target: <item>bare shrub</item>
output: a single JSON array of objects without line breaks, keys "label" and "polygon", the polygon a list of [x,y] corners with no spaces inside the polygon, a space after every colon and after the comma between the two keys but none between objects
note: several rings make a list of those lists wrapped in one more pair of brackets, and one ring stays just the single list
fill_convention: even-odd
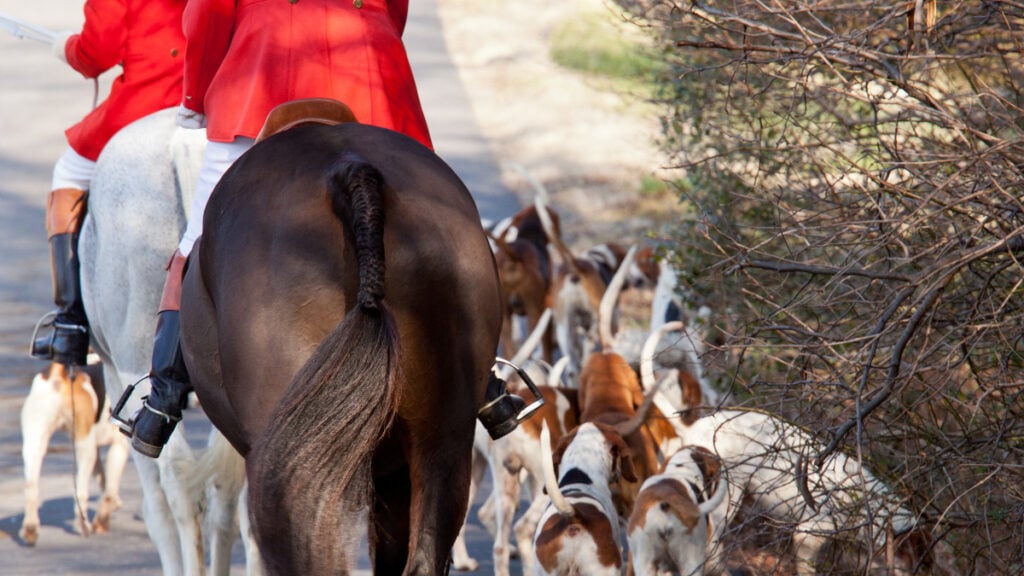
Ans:
[{"label": "bare shrub", "polygon": [[782,413],[815,430],[827,446],[816,458],[838,449],[857,454],[929,520],[933,535],[956,551],[956,573],[1021,573],[1024,555],[1024,264],[1024,2],[1014,1],[721,0],[629,4],[659,36],[672,71],[665,79],[664,143],[683,173],[679,193],[696,207],[696,217],[679,225],[671,240],[685,284],[712,304],[719,333],[720,382],[741,400]]}]

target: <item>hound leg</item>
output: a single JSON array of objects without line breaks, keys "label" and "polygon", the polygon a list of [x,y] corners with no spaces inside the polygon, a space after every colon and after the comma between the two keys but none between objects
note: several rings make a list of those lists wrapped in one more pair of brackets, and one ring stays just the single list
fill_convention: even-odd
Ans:
[{"label": "hound leg", "polygon": [[827,542],[826,534],[836,532],[838,528],[831,517],[822,514],[818,514],[811,518],[803,521],[798,524],[793,536],[793,547],[796,558],[796,567],[798,575],[805,576],[816,574],[816,566],[820,549]]},{"label": "hound leg", "polygon": [[90,482],[97,465],[98,449],[95,433],[91,429],[86,434],[77,435],[74,444],[76,472],[75,489],[75,531],[83,535],[87,535],[92,531],[88,518],[89,492]]},{"label": "hound leg", "polygon": [[[454,568],[459,571],[474,571],[478,569],[479,563],[469,555],[465,541],[465,534],[468,523],[468,507],[467,516],[453,546],[452,556]],[[488,467],[487,456],[474,447],[472,465],[472,472],[468,502],[471,507]]]},{"label": "hound leg", "polygon": [[496,502],[497,498],[495,493],[497,490],[497,486],[492,486],[492,491],[481,505],[477,513],[477,517],[481,524],[494,539],[497,532],[496,515]]},{"label": "hound leg", "polygon": [[100,443],[109,443],[107,450],[103,478],[103,496],[94,519],[93,528],[95,533],[105,533],[109,531],[111,514],[122,506],[122,502],[119,496],[121,481],[129,453],[129,446],[126,438],[111,425],[104,423],[97,433],[101,435]]},{"label": "hound leg", "polygon": [[500,446],[504,438],[495,442],[493,455],[495,460],[493,468],[495,493],[496,529],[493,548],[494,570],[496,576],[509,576],[510,544],[513,520],[517,509],[520,492],[520,484],[519,473],[522,464],[518,458],[510,455],[503,456]]},{"label": "hound leg", "polygon": [[38,482],[41,474],[41,468],[51,437],[57,426],[58,414],[61,408],[61,398],[51,387],[45,386],[46,381],[37,376],[30,393],[26,399],[21,414],[21,426],[23,442],[22,453],[25,482],[25,512],[19,536],[27,545],[34,546],[37,541],[40,522],[38,514],[39,500]]},{"label": "hound leg", "polygon": [[537,525],[548,503],[548,499],[543,490],[543,482],[536,477],[532,477],[531,484],[532,500],[530,505],[514,526],[514,530],[519,550],[524,574],[532,574],[534,569],[533,562],[534,558],[533,541]]}]

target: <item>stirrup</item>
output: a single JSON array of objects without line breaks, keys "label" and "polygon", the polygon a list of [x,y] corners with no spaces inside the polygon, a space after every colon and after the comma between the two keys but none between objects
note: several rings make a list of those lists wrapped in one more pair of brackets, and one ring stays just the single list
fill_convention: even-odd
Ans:
[{"label": "stirrup", "polygon": [[121,414],[127,402],[133,394],[137,384],[148,377],[148,375],[125,388],[122,394],[112,409],[110,417],[110,422],[116,426],[120,432],[129,438],[131,438],[134,428],[134,418],[130,417],[123,417]]},{"label": "stirrup", "polygon": [[535,399],[531,404],[527,405],[523,399],[518,396],[508,393],[504,380],[497,376],[494,377],[502,383],[502,393],[497,397],[478,410],[477,417],[487,430],[492,439],[498,439],[510,433],[517,427],[519,423],[526,420],[545,404],[541,392],[524,370],[502,358],[498,357],[495,363],[506,365],[513,368],[530,390]]},{"label": "stirrup", "polygon": [[45,326],[54,326],[56,318],[59,312],[58,310],[52,310],[41,317],[37,322],[31,336],[29,354],[33,357],[37,357],[36,350],[36,342],[38,338],[38,333],[41,328]]},{"label": "stirrup", "polygon": [[[44,314],[36,324],[33,330],[31,337],[29,351],[29,355],[35,358],[47,360],[52,360],[55,356],[54,345],[57,339],[58,332],[62,330],[69,332],[78,332],[88,337],[88,328],[80,324],[76,324],[56,321],[61,311],[57,309]],[[40,339],[38,333],[42,327],[52,327],[52,331],[50,335],[47,339],[47,344],[49,348],[49,354],[42,354],[37,346]]]}]

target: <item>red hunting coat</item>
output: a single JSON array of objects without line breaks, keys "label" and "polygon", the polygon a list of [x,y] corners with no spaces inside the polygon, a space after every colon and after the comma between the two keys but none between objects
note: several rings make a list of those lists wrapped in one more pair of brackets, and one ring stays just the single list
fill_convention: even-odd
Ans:
[{"label": "red hunting coat", "polygon": [[94,78],[120,64],[123,73],[114,80],[108,97],[82,120],[65,132],[70,146],[79,154],[91,160],[96,160],[109,139],[124,126],[144,116],[162,109],[176,106],[181,101],[185,40],[181,25],[185,0],[86,0],[84,7],[85,21],[81,33],[70,36],[64,48],[67,63],[86,78]]},{"label": "red hunting coat", "polygon": [[187,39],[184,106],[207,117],[207,139],[226,143],[238,136],[256,138],[268,113],[276,106],[290,100],[319,97],[336,99],[350,106],[359,122],[402,132],[429,147],[431,142],[409,62],[401,39],[408,11],[408,0],[189,0],[183,19]]}]

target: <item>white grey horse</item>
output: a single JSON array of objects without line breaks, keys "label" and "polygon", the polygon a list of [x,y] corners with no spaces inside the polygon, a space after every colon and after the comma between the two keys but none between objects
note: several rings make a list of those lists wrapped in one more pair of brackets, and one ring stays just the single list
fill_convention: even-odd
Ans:
[{"label": "white grey horse", "polygon": [[[188,206],[205,145],[204,131],[179,129],[174,123],[174,109],[167,109],[141,119],[121,130],[107,145],[97,162],[79,242],[84,304],[92,327],[92,345],[103,361],[110,402],[115,403],[127,386],[139,382],[135,393],[122,412],[131,416],[141,405],[141,397],[148,394],[149,382],[142,379],[149,372],[156,316],[166,272],[165,267],[178,242],[186,222],[184,206]],[[183,425],[178,427],[159,460],[132,454],[144,491],[144,517],[150,537],[157,547],[164,575],[198,576],[205,573],[202,529],[204,494],[195,481],[196,457],[187,442]],[[209,448],[229,454],[220,473],[232,475],[212,484],[219,487],[210,494],[205,518],[210,520],[212,574],[229,573],[231,547],[239,532],[235,520],[244,471],[239,454],[213,429]],[[249,541],[246,546],[249,571],[261,571],[256,547]],[[248,532],[244,508],[241,515],[243,534]]]}]

